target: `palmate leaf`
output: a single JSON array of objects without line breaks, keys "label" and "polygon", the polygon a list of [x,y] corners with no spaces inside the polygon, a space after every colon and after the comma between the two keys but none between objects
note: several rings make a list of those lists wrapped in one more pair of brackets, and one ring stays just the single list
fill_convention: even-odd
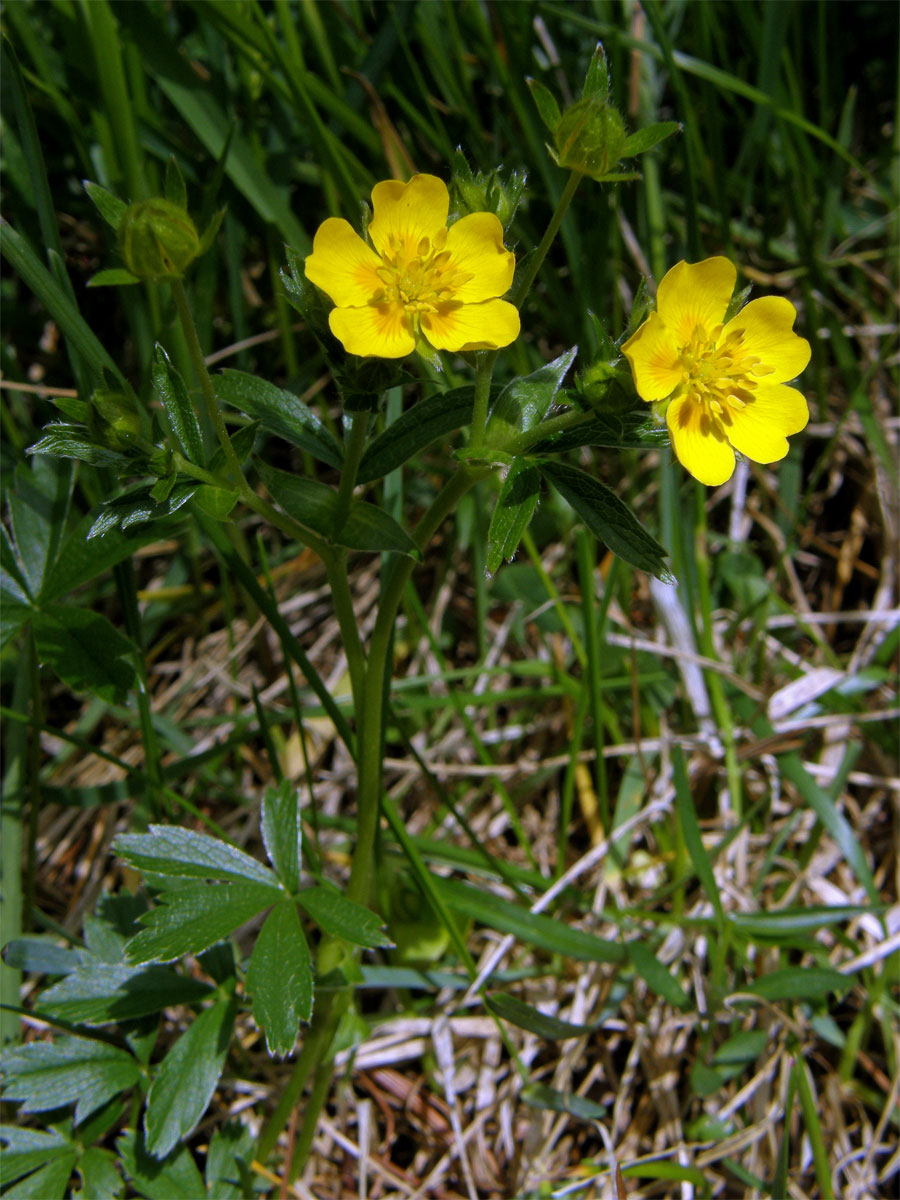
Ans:
[{"label": "palmate leaf", "polygon": [[[185,884],[179,881],[177,891],[162,891],[158,906],[148,912],[142,920],[148,926],[127,945],[126,956],[132,964],[170,961],[189,953],[198,954],[237,929],[265,909],[280,901],[284,895],[279,887],[249,882],[195,883]],[[156,882],[169,882],[164,876]]]},{"label": "palmate leaf", "polygon": [[196,1127],[205,1112],[221,1076],[232,1034],[237,1008],[236,997],[223,997],[199,1015],[168,1052],[159,1066],[149,1091],[144,1120],[147,1151],[156,1158],[163,1158]]},{"label": "palmate leaf", "polygon": [[630,564],[665,581],[673,581],[664,561],[667,552],[643,527],[626,504],[610,489],[587,473],[566,464],[540,458],[536,464],[546,479],[574,509],[594,535],[616,554]]},{"label": "palmate leaf", "polygon": [[296,1041],[301,1020],[308,1021],[312,1015],[313,997],[313,974],[311,958],[294,900],[285,900],[270,912],[256,940],[246,977],[246,987],[253,1000],[253,1015],[257,1024],[265,1033],[267,1048],[271,1055],[284,1056],[290,1053]]},{"label": "palmate leaf", "polygon": [[135,1085],[141,1077],[141,1066],[130,1053],[108,1043],[77,1037],[62,1037],[53,1042],[33,1042],[7,1050],[2,1057],[6,1100],[21,1101],[25,1112],[48,1111],[74,1102],[76,1125],[118,1093]]}]

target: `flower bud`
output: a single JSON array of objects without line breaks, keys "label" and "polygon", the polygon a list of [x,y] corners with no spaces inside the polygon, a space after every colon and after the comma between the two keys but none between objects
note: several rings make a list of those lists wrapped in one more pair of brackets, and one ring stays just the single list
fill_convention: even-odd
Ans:
[{"label": "flower bud", "polygon": [[592,96],[578,101],[565,111],[554,133],[558,165],[599,179],[613,172],[623,155],[627,136],[622,118],[618,111],[603,98]]},{"label": "flower bud", "polygon": [[181,278],[188,267],[201,251],[201,242],[193,221],[184,208],[166,199],[155,198],[129,206],[122,217],[118,230],[120,250],[128,270],[141,280],[157,280],[167,278]]},{"label": "flower bud", "polygon": [[479,171],[473,174],[463,153],[458,149],[454,156],[450,190],[452,211],[459,217],[478,212],[491,212],[497,216],[505,231],[511,223],[525,187],[526,173],[518,169],[506,172],[500,167],[486,173]]}]

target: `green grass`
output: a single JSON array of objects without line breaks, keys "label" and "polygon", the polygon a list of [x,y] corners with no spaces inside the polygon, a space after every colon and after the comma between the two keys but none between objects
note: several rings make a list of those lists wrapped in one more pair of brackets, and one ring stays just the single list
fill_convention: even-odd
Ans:
[{"label": "green grass", "polygon": [[[567,179],[549,158],[528,75],[565,100],[577,94],[598,38],[607,49],[614,99],[631,128],[677,119],[684,129],[639,160],[643,180],[614,187],[583,180],[523,313],[523,337],[500,358],[497,381],[533,370],[578,342],[577,372],[600,352],[595,320],[618,336],[645,268],[657,278],[679,259],[727,253],[756,294],[787,294],[814,355],[802,381],[812,419],[784,462],[713,493],[700,488],[662,451],[583,451],[577,462],[614,488],[668,548],[682,623],[644,576],[599,547],[556,496],[545,494],[518,558],[487,579],[483,568],[493,482],[483,483],[424,557],[405,596],[394,648],[381,857],[393,867],[380,902],[402,908],[417,877],[408,961],[370,956],[343,1042],[325,1121],[358,1148],[370,1127],[368,1180],[386,1170],[385,1195],[406,1195],[436,1171],[433,1196],[607,1194],[618,1162],[631,1196],[669,1196],[683,1183],[705,1196],[888,1194],[897,1129],[897,952],[889,940],[896,848],[897,741],[896,488],[898,138],[894,6],[880,3],[656,3],[628,14],[615,3],[194,3],[14,2],[4,8],[4,216],[2,469],[15,543],[46,536],[17,523],[15,498],[31,485],[25,450],[60,413],[53,399],[127,383],[146,407],[156,341],[188,379],[191,362],[166,288],[86,289],[96,270],[120,265],[114,241],[80,184],[87,177],[133,201],[161,189],[169,156],[176,155],[201,224],[226,204],[225,228],[188,283],[204,352],[235,351],[223,361],[305,396],[332,431],[342,419],[316,343],[285,301],[285,244],[303,256],[326,215],[357,221],[374,182],[418,170],[448,178],[457,145],[475,170],[524,169],[529,185],[507,239],[520,260],[539,241]],[[19,931],[83,944],[100,893],[133,885],[109,847],[114,832],[137,832],[155,812],[174,824],[217,832],[261,858],[256,815],[265,787],[285,776],[301,790],[307,871],[343,884],[352,840],[353,731],[342,645],[317,557],[246,514],[227,528],[203,518],[164,528],[116,571],[78,577],[62,599],[107,617],[144,647],[146,685],[116,698],[75,694],[38,663],[27,635],[2,649],[4,941]],[[201,1170],[232,1103],[253,1096],[242,1117],[265,1123],[287,1078],[244,1010],[222,1085],[189,1148]],[[453,464],[444,445],[370,490],[398,513],[422,510]],[[487,987],[592,1031],[554,1041],[544,1025],[494,1023],[477,991],[459,1001],[495,953]],[[65,523],[54,512],[47,536],[56,540],[116,488],[108,468],[78,464]],[[44,967],[14,956],[3,968],[4,1003],[40,1015]],[[313,1195],[344,1195],[363,1168],[317,1146],[305,1182]],[[833,686],[774,719],[767,705],[790,683],[828,666]],[[354,559],[353,602],[360,626],[371,622],[380,584],[372,558]],[[140,1087],[129,1111],[94,1116],[96,1147],[107,1152],[138,1119]],[[270,436],[272,466],[335,474]],[[448,1018],[456,1076],[438,1071],[432,1017]],[[179,1035],[169,1009],[159,1020],[155,1065]],[[61,1128],[65,1112],[10,1118],[33,1129]],[[420,393],[415,383],[390,394],[392,420]],[[265,1167],[279,1180],[291,1148],[284,1138]],[[482,1122],[459,1159],[451,1109],[464,1129]],[[22,1037],[18,1012],[3,1010],[3,1038]],[[469,368],[455,361],[440,386],[466,383]],[[279,1184],[257,1170],[251,1184],[276,1196]],[[147,1186],[128,1154],[131,1195]],[[46,1036],[33,1014],[24,1037]]]}]

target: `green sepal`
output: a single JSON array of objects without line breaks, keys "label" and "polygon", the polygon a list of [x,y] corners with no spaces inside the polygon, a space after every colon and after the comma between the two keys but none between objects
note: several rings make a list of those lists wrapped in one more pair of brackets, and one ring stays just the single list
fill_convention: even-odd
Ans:
[{"label": "green sepal", "polygon": [[550,132],[554,135],[562,117],[562,113],[555,98],[548,88],[532,77],[526,77],[526,82],[532,95],[540,117]]},{"label": "green sepal", "polygon": [[91,181],[84,180],[83,185],[89,197],[104,219],[114,230],[118,231],[119,226],[128,208],[127,204],[113,193],[100,185]]}]

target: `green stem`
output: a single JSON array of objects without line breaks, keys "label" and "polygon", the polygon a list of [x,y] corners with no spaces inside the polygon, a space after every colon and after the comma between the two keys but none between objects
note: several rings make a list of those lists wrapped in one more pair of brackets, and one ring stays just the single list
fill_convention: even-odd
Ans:
[{"label": "green stem", "polygon": [[569,429],[592,419],[593,414],[576,409],[570,409],[538,425],[515,436],[510,441],[499,448],[503,452],[514,456],[527,453],[530,448],[553,434]]},{"label": "green stem", "polygon": [[354,702],[358,715],[364,682],[366,658],[354,609],[346,566],[347,556],[346,551],[333,551],[323,556],[327,577],[347,659]]},{"label": "green stem", "polygon": [[499,351],[480,351],[476,356],[476,372],[473,414],[470,435],[470,446],[479,447],[483,439],[487,423],[492,373]]},{"label": "green stem", "polygon": [[582,178],[582,174],[572,171],[569,177],[541,241],[532,258],[527,261],[521,274],[516,278],[510,293],[510,300],[519,308],[529,292],[539,270],[553,242],[576,190]]},{"label": "green stem", "polygon": [[345,443],[344,457],[334,514],[334,534],[339,534],[348,516],[353,497],[359,464],[365,448],[369,419],[369,413],[356,411],[351,414],[350,428]]}]

